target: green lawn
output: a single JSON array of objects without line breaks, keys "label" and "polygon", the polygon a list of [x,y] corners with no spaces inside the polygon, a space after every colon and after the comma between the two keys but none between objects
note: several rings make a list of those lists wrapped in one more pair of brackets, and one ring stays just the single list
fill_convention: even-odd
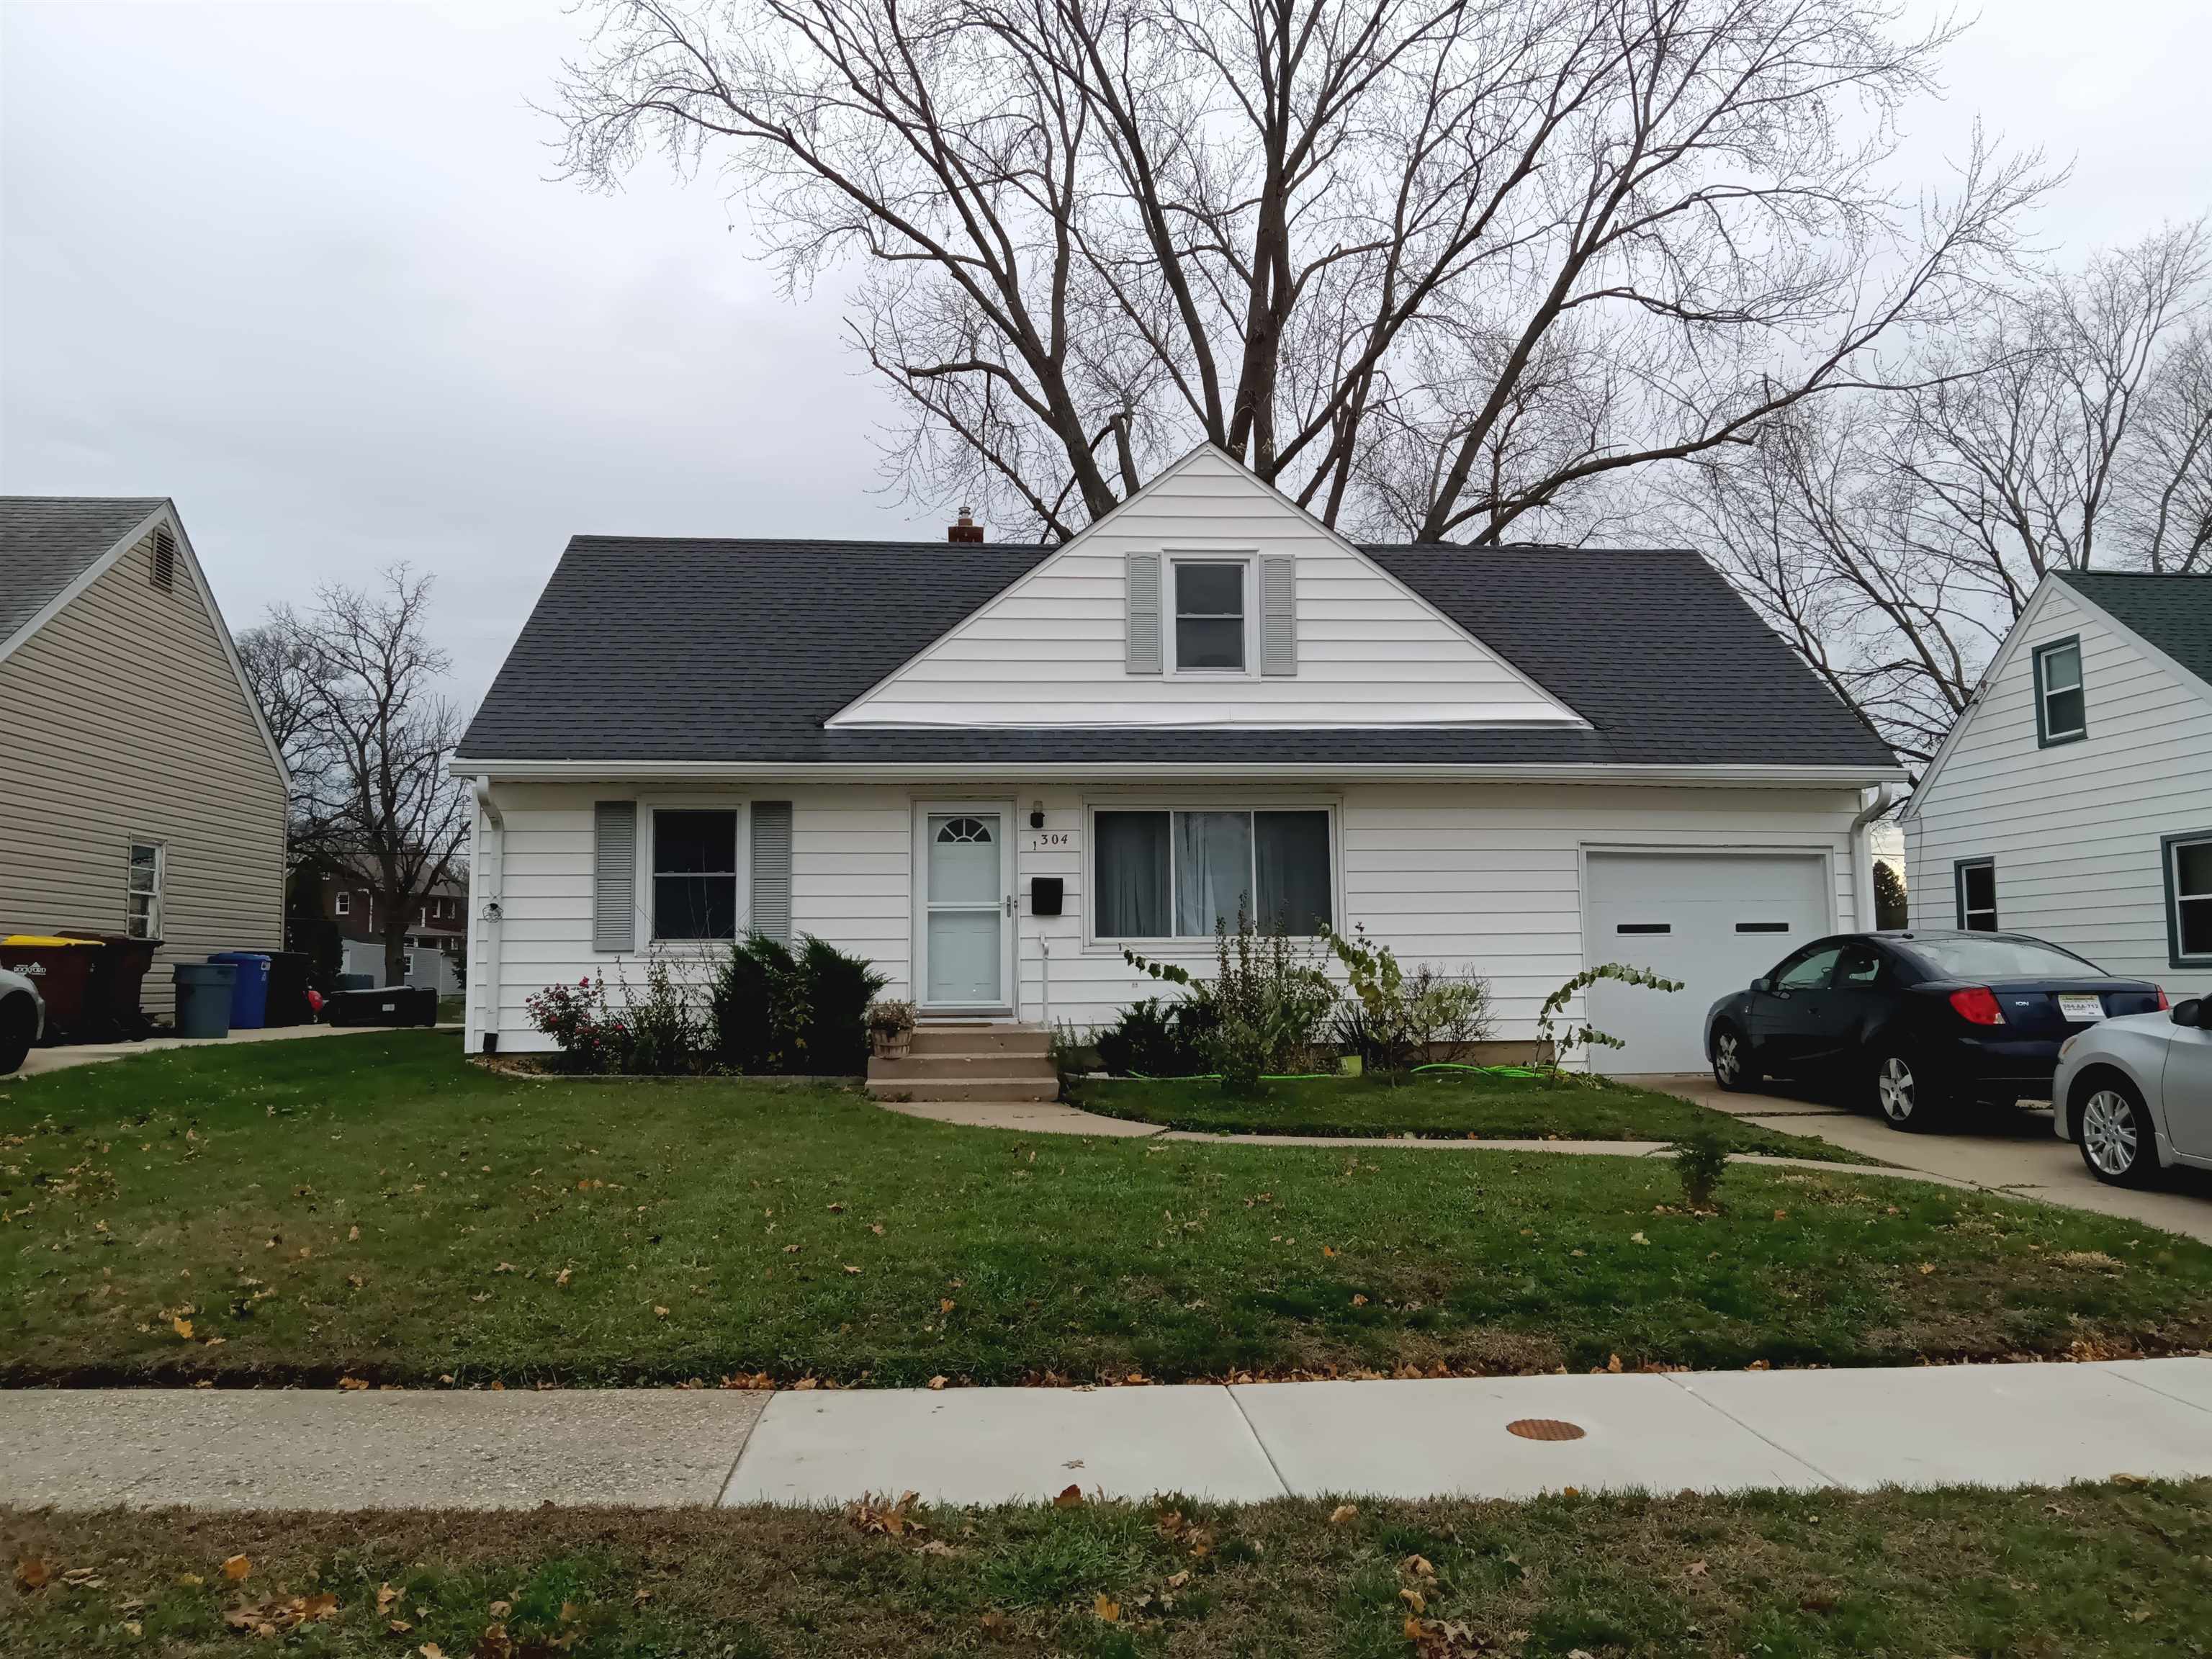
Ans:
[{"label": "green lawn", "polygon": [[1161,1656],[1294,1655],[1356,1659],[1456,1659],[1478,1655],[1634,1656],[2045,1656],[2074,1659],[2200,1654],[2212,1623],[2212,1482],[2036,1491],[1541,1500],[1532,1504],[1365,1504],[1339,1519],[1327,1500],[1223,1510],[1184,1504],[920,1511],[893,1537],[855,1515],[813,1510],[559,1511],[524,1514],[0,1513],[13,1576],[0,1593],[0,1648],[27,1654],[192,1656],[289,1651],[343,1656],[612,1659],[1046,1653],[1114,1659]]},{"label": "green lawn", "polygon": [[655,1382],[754,1374],[878,1384],[1144,1376],[1164,1379],[1364,1368],[1550,1369],[1557,1365],[1909,1363],[1917,1358],[2183,1350],[2212,1345],[2212,1249],[2136,1224],[1852,1170],[1730,1169],[1717,1215],[1688,1214],[1665,1161],[1409,1148],[1291,1149],[1032,1136],[957,1128],[885,1112],[856,1093],[718,1082],[539,1080],[495,1075],[462,1062],[453,1035],[412,1030],[156,1054],[0,1087],[0,1382],[290,1381]]},{"label": "green lawn", "polygon": [[1071,1099],[1088,1110],[1190,1131],[1358,1137],[1412,1135],[1421,1138],[1501,1139],[1541,1139],[1672,1141],[1698,1129],[1713,1131],[1729,1149],[1862,1164],[1872,1160],[1815,1139],[1767,1130],[1672,1095],[1608,1083],[1579,1083],[1445,1071],[1413,1073],[1395,1085],[1375,1077],[1298,1079],[1273,1083],[1257,1100],[1229,1096],[1212,1079],[1081,1079],[1071,1085]]}]

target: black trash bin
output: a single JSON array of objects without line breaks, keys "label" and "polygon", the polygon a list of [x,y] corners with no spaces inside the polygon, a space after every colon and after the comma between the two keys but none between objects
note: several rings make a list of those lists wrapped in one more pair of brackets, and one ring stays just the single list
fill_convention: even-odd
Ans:
[{"label": "black trash bin", "polygon": [[268,1027],[295,1026],[313,1023],[314,1014],[308,999],[311,954],[300,951],[266,951],[270,962],[265,1018]]},{"label": "black trash bin", "polygon": [[437,996],[433,988],[403,987],[337,991],[324,1006],[327,1022],[335,1026],[434,1026],[436,1023]]},{"label": "black trash bin", "polygon": [[102,947],[92,958],[85,1011],[88,1035],[97,1040],[137,1040],[148,1034],[152,1024],[143,1012],[143,985],[162,941],[91,928],[61,927],[52,930],[56,935],[92,941]]}]

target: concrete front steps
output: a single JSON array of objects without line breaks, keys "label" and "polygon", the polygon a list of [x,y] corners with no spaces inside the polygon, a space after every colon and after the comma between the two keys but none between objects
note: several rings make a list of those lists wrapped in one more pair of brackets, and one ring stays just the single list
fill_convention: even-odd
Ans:
[{"label": "concrete front steps", "polygon": [[1043,1028],[1002,1024],[933,1022],[916,1026],[907,1056],[898,1059],[871,1058],[867,1082],[869,1091],[878,1097],[912,1101],[952,1100],[1051,1102],[1058,1097],[1058,1077],[1049,1057],[1049,1036]]}]

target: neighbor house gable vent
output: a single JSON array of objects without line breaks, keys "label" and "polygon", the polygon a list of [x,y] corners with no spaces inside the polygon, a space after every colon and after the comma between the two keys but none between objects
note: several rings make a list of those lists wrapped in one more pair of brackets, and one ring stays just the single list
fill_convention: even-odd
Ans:
[{"label": "neighbor house gable vent", "polygon": [[155,529],[152,544],[149,575],[151,586],[161,592],[170,592],[174,590],[177,547],[174,537],[167,527]]}]

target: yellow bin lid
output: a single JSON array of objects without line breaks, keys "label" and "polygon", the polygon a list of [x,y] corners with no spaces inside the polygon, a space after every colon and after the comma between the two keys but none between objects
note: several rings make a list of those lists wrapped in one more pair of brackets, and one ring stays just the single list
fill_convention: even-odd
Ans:
[{"label": "yellow bin lid", "polygon": [[42,948],[62,946],[94,945],[99,942],[78,938],[15,934],[0,939],[0,947]]}]

